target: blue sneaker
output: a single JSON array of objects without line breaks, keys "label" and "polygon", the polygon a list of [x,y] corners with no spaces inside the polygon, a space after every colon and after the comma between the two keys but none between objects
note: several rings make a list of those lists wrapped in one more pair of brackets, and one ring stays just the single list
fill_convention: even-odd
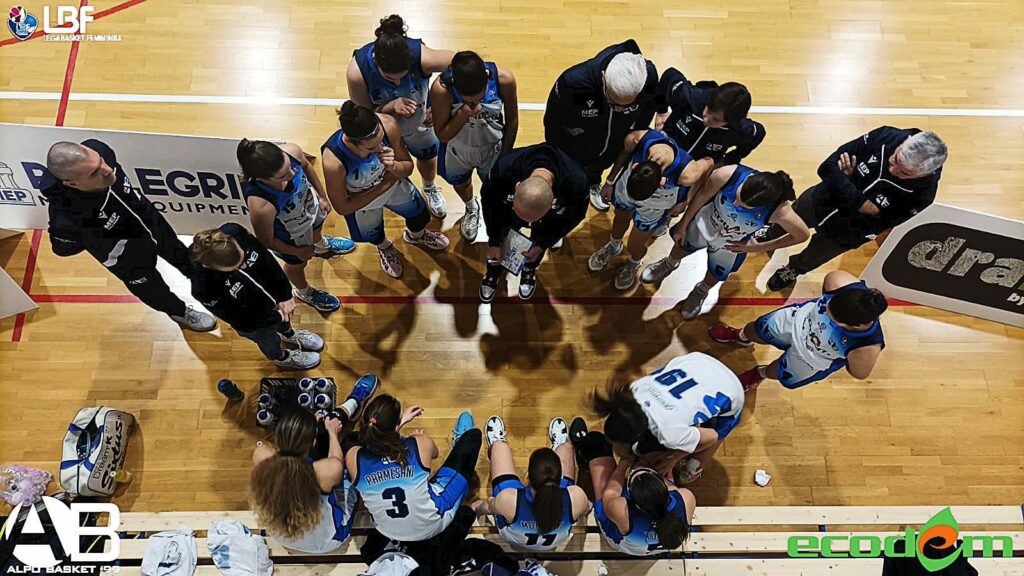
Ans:
[{"label": "blue sneaker", "polygon": [[294,290],[294,296],[299,300],[310,305],[320,312],[328,313],[336,311],[340,308],[340,300],[336,297],[328,292],[310,287],[307,291],[298,290]]},{"label": "blue sneaker", "polygon": [[475,423],[473,418],[469,411],[463,411],[458,418],[454,429],[452,430],[454,437],[451,443],[453,447],[457,440],[466,432],[474,428]]},{"label": "blue sneaker", "polygon": [[361,376],[356,382],[352,390],[346,400],[351,399],[357,403],[357,407],[351,417],[354,420],[358,418],[363,408],[375,393],[379,384],[379,378],[375,375],[371,373]]},{"label": "blue sneaker", "polygon": [[353,252],[356,248],[356,243],[347,237],[339,236],[330,236],[324,235],[323,238],[326,241],[327,249],[323,251],[315,251],[315,256],[323,258],[332,258]]}]

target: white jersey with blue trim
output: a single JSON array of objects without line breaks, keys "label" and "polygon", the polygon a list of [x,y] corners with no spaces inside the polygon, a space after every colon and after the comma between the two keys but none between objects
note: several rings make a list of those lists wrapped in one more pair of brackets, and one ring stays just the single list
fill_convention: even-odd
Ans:
[{"label": "white jersey with blue trim", "polygon": [[711,356],[696,351],[673,359],[666,366],[633,382],[631,388],[635,399],[647,417],[651,432],[664,447],[692,453],[700,441],[698,426],[713,419],[734,420],[719,435],[724,436],[738,421],[744,405],[745,395],[739,379],[729,368]]},{"label": "white jersey with blue trim", "polygon": [[825,294],[818,298],[793,307],[791,313],[793,317],[792,351],[803,360],[819,370],[829,370],[837,360],[845,361],[850,350],[864,346],[883,343],[880,321],[875,319],[871,328],[862,332],[853,332],[841,326],[829,317],[828,304],[835,293],[850,289],[866,290],[868,285],[861,281]]},{"label": "white jersey with blue trim", "polygon": [[775,209],[776,204],[745,209],[737,204],[737,191],[744,181],[759,171],[739,164],[730,179],[709,203],[700,208],[694,219],[695,224],[711,250],[719,250],[730,242],[744,241],[767,223]]},{"label": "white jersey with blue trim", "polygon": [[[661,131],[650,129],[642,136],[633,154],[615,184],[614,193],[621,203],[628,205],[633,204],[640,216],[646,220],[658,220],[663,216],[665,211],[686,199],[688,192],[688,187],[679,186],[678,181],[682,172],[692,159],[687,152],[678,147],[674,140]],[[639,201],[632,200],[628,195],[627,186],[632,170],[632,165],[648,160],[650,147],[663,143],[672,147],[674,151],[674,158],[668,169],[663,171],[665,185],[658,188],[649,198]]]},{"label": "white jersey with blue trim", "polygon": [[[484,148],[492,148],[502,140],[504,131],[503,104],[500,94],[497,66],[492,62],[485,62],[485,68],[488,73],[487,85],[480,103],[481,111],[478,116],[468,119],[466,123],[456,136],[449,141],[449,145],[457,150],[472,150]],[[453,100],[451,108],[452,117],[464,104],[463,95],[455,88],[452,79],[451,69],[442,74],[442,78]]]},{"label": "white jersey with blue trim", "polygon": [[408,462],[405,467],[373,453],[365,447],[361,448],[357,455],[358,474],[354,485],[365,505],[377,530],[389,539],[401,541],[422,541],[442,532],[447,525],[435,500],[430,481],[430,469],[421,463],[415,438],[403,438],[408,450]]},{"label": "white jersey with blue trim", "polygon": [[[339,129],[329,137],[321,149],[321,153],[325,149],[331,150],[346,169],[346,184],[348,195],[352,197],[366,192],[380,184],[385,179],[385,168],[378,155],[374,153],[362,158],[349,149],[343,139],[343,131]],[[392,186],[390,190],[377,197],[361,210],[367,210],[383,207],[396,187]],[[381,146],[389,147],[390,143],[385,133]]]}]

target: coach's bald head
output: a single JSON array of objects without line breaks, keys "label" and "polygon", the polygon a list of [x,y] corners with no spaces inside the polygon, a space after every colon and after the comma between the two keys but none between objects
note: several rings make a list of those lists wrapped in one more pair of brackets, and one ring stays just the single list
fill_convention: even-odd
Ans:
[{"label": "coach's bald head", "polygon": [[84,191],[102,191],[110,187],[115,182],[115,175],[114,171],[95,150],[78,143],[63,141],[53,144],[47,154],[47,168],[50,173],[68,187]]},{"label": "coach's bald head", "polygon": [[516,214],[526,222],[531,223],[541,219],[553,205],[554,197],[551,185],[546,179],[538,176],[531,176],[518,184],[514,195],[513,208]]}]

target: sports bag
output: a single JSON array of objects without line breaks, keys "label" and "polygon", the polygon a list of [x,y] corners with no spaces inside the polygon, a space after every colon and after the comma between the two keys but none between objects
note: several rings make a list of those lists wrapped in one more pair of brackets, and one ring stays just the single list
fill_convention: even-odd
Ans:
[{"label": "sports bag", "polygon": [[135,417],[129,413],[102,406],[80,409],[69,427],[63,443],[63,453],[60,469],[60,482],[65,490],[78,496],[107,497],[113,495],[116,487],[111,473],[122,468]]}]

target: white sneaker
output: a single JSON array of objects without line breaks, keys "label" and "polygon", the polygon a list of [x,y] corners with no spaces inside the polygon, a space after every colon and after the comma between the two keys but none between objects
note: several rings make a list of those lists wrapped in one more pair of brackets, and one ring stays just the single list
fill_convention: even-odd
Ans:
[{"label": "white sneaker", "polygon": [[415,245],[419,245],[431,250],[440,251],[444,250],[449,246],[450,242],[446,236],[433,230],[425,229],[419,238],[415,238],[410,235],[410,231],[406,229],[403,234],[403,240],[407,243]]},{"label": "white sneaker", "polygon": [[678,262],[673,264],[667,256],[644,268],[640,276],[640,280],[646,284],[651,284],[662,280],[672,273],[679,266]]},{"label": "white sneaker", "polygon": [[507,432],[503,420],[498,416],[493,416],[488,419],[485,429],[485,434],[488,448],[498,442],[505,442]]},{"label": "white sneaker", "polygon": [[557,251],[561,249],[563,247],[564,243],[564,238],[560,238],[559,240],[552,245],[551,250],[553,251]]},{"label": "white sneaker", "polygon": [[607,212],[611,206],[601,198],[601,194],[602,184],[595,184],[589,188],[589,196],[591,205],[600,212]]},{"label": "white sneaker", "polygon": [[557,417],[549,423],[549,438],[551,442],[551,449],[554,450],[559,446],[569,441],[569,433],[568,426],[564,419]]},{"label": "white sneaker", "polygon": [[308,370],[314,368],[319,365],[321,361],[320,354],[312,351],[286,350],[287,356],[283,359],[273,361],[276,365],[283,368],[298,370]]},{"label": "white sneaker", "polygon": [[385,273],[394,278],[399,278],[403,275],[404,269],[402,258],[392,243],[388,243],[387,247],[378,249],[381,266]]},{"label": "white sneaker", "polygon": [[186,305],[185,316],[171,316],[171,319],[190,330],[200,332],[206,332],[211,331],[217,327],[217,322],[213,316],[205,312],[195,309],[190,305]]},{"label": "white sneaker", "polygon": [[706,286],[702,281],[698,283],[684,301],[681,310],[683,319],[687,320],[691,320],[697,317],[700,313],[703,305],[709,293],[710,288]]},{"label": "white sneaker", "polygon": [[643,262],[634,262],[630,259],[619,268],[614,279],[614,285],[616,289],[624,291],[630,289],[635,285],[640,267]]},{"label": "white sneaker", "polygon": [[520,275],[519,296],[521,300],[529,300],[534,295],[537,285],[536,274],[536,270],[532,268],[524,268]]},{"label": "white sneaker", "polygon": [[[467,204],[467,209],[465,214],[460,223],[460,230],[462,237],[471,243],[475,240],[478,234],[480,222],[480,208],[475,199],[469,204]],[[471,209],[471,205],[476,207]]]},{"label": "white sneaker", "polygon": [[440,188],[436,184],[422,188],[427,200],[428,209],[432,216],[439,219],[444,219],[447,214],[447,202]]},{"label": "white sneaker", "polygon": [[318,335],[310,331],[302,329],[293,330],[293,336],[290,338],[280,334],[282,341],[297,345],[301,350],[318,352],[322,351],[325,345],[324,340]]},{"label": "white sneaker", "polygon": [[592,272],[597,272],[605,268],[612,258],[622,253],[624,246],[623,242],[619,241],[616,248],[612,242],[608,242],[588,258],[588,269]]}]

